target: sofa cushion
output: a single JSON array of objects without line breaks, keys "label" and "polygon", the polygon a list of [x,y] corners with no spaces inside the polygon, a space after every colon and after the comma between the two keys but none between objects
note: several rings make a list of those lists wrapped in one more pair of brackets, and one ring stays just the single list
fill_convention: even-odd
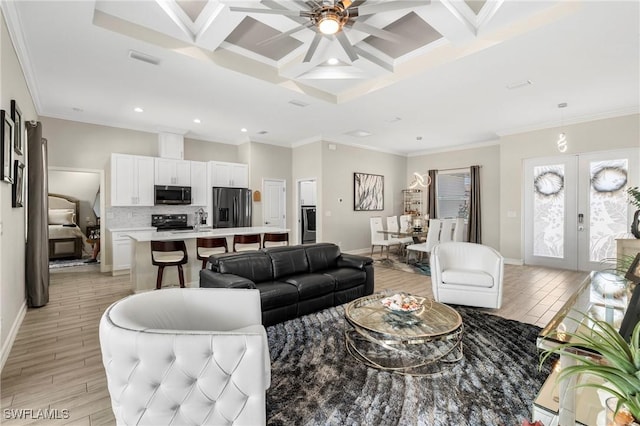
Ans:
[{"label": "sofa cushion", "polygon": [[339,247],[336,245],[328,243],[322,243],[306,246],[305,245],[305,250],[309,264],[310,272],[317,272],[337,268],[337,260],[341,254]]},{"label": "sofa cushion", "polygon": [[217,260],[217,268],[220,273],[227,274],[233,274],[247,278],[256,283],[272,280],[272,266],[270,258],[266,254],[259,252],[253,253],[242,256],[234,255],[226,257],[219,257]]},{"label": "sofa cushion", "polygon": [[273,247],[265,249],[264,251],[271,259],[273,271],[273,278],[277,280],[289,276],[296,274],[300,274],[308,272],[309,268],[305,251],[301,246],[286,246],[284,247]]},{"label": "sofa cushion", "polygon": [[335,279],[336,283],[335,287],[336,291],[351,288],[359,285],[365,283],[366,279],[366,275],[365,271],[351,268],[341,268],[337,269],[331,269],[323,272],[324,274],[329,276]]},{"label": "sofa cushion", "polygon": [[303,300],[327,294],[333,292],[335,288],[335,279],[331,276],[323,274],[313,274],[310,273],[306,274],[297,275],[286,278],[285,281],[293,285],[295,285],[298,290],[300,300]]},{"label": "sofa cushion", "polygon": [[493,287],[493,278],[489,273],[478,270],[454,269],[448,269],[443,271],[442,272],[442,280],[443,284],[450,284],[454,285],[459,284],[463,284],[469,286],[490,288]]},{"label": "sofa cushion", "polygon": [[294,285],[279,281],[269,281],[260,283],[256,287],[260,292],[262,310],[264,311],[284,306],[298,303],[298,290]]}]

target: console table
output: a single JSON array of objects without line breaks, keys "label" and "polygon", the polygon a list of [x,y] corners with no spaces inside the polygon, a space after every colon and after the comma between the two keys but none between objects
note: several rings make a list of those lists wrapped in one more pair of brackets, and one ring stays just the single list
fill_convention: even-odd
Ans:
[{"label": "console table", "polygon": [[[619,329],[630,299],[630,290],[625,280],[620,281],[621,285],[617,286],[618,281],[612,280],[612,274],[604,272],[592,272],[584,281],[576,292],[563,306],[540,333],[537,342],[538,348],[543,350],[553,348],[570,340],[566,332],[575,333],[588,327],[585,313],[613,324],[615,328]],[[600,402],[595,389],[587,387],[575,388],[576,383],[598,382],[598,378],[588,375],[583,375],[577,379],[574,377],[557,383],[556,379],[559,370],[554,368],[535,399],[533,407],[533,420],[540,420],[547,426],[564,425],[596,425],[599,413],[604,410]],[[573,358],[560,355],[559,369],[576,364]],[[588,356],[595,356],[592,352]]]}]

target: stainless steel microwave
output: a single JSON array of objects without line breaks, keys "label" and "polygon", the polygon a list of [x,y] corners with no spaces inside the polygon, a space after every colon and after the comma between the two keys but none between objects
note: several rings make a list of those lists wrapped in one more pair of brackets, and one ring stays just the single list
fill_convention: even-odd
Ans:
[{"label": "stainless steel microwave", "polygon": [[166,186],[156,185],[155,188],[154,204],[157,205],[169,204],[174,205],[187,205],[191,204],[191,187],[179,186]]}]

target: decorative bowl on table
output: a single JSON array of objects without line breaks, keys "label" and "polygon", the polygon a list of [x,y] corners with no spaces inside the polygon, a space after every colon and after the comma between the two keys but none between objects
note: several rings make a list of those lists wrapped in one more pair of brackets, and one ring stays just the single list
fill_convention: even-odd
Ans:
[{"label": "decorative bowl on table", "polygon": [[382,305],[389,310],[395,313],[406,314],[414,313],[424,307],[423,306],[424,298],[403,294],[394,294],[394,295],[386,297],[381,300]]}]

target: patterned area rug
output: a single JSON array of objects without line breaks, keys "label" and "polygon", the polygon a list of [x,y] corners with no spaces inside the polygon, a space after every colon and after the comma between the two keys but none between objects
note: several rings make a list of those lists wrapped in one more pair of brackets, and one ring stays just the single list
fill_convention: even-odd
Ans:
[{"label": "patterned area rug", "polygon": [[379,252],[375,252],[373,257],[375,266],[388,268],[430,276],[431,275],[429,263],[427,258],[418,261],[413,254],[408,263],[403,255],[393,252],[389,253],[389,258],[386,258],[386,251],[384,255],[380,256]]},{"label": "patterned area rug", "polygon": [[267,417],[269,425],[448,425],[520,425],[523,419],[530,419],[533,399],[549,373],[549,365],[538,371],[538,354],[535,343],[540,328],[484,313],[472,308],[455,307],[462,316],[465,326],[463,341],[464,357],[453,368],[430,377],[411,377],[384,372],[368,368],[351,357],[346,350],[344,339],[344,307],[336,307],[267,328],[272,362],[272,382],[267,394]]},{"label": "patterned area rug", "polygon": [[83,266],[87,265],[89,258],[75,259],[65,259],[49,260],[49,269],[56,269],[70,267],[79,266]]}]

